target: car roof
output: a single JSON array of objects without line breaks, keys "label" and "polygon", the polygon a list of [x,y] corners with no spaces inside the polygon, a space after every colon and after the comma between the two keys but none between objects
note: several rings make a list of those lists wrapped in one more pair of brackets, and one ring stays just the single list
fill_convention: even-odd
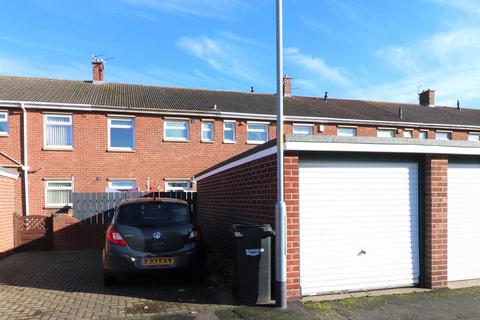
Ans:
[{"label": "car roof", "polygon": [[189,204],[185,201],[180,199],[168,198],[164,198],[158,197],[160,198],[147,197],[149,198],[133,198],[127,199],[120,201],[119,206],[130,204],[141,203],[174,203],[187,205]]}]

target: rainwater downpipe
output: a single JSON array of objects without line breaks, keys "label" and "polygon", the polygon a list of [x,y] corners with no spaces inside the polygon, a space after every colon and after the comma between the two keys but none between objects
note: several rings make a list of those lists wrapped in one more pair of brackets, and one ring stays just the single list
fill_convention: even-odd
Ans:
[{"label": "rainwater downpipe", "polygon": [[24,195],[25,201],[24,205],[25,215],[28,216],[29,214],[29,192],[28,173],[29,169],[28,164],[28,155],[27,122],[27,113],[24,102],[20,102],[20,106],[22,110],[23,114],[23,165],[22,165],[24,185]]}]

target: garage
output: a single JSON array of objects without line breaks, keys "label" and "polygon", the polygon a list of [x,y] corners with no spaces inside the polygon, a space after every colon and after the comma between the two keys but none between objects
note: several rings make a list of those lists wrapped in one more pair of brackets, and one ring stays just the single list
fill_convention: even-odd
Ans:
[{"label": "garage", "polygon": [[300,255],[300,280],[301,296],[337,292],[366,290],[384,288],[413,286],[418,283],[420,270],[419,249],[418,162],[311,160],[300,160],[299,167]]},{"label": "garage", "polygon": [[450,163],[448,169],[448,281],[454,281],[480,278],[480,179],[480,164],[466,163]]}]

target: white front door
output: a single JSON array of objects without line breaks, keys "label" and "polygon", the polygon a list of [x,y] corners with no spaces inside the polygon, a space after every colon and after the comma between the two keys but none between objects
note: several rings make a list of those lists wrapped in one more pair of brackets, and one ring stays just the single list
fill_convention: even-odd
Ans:
[{"label": "white front door", "polygon": [[450,163],[448,170],[448,280],[451,281],[480,278],[480,164],[460,164]]},{"label": "white front door", "polygon": [[353,161],[301,161],[299,166],[300,235],[300,282],[302,295],[312,295],[325,293],[409,286],[418,284],[419,272],[418,192],[418,164],[413,162]]}]

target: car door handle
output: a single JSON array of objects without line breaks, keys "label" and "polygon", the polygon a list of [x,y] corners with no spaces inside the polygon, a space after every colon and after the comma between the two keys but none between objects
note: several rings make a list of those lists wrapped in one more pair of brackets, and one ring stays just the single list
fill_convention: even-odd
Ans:
[{"label": "car door handle", "polygon": [[361,249],[359,253],[358,252],[357,256],[365,255],[366,253],[367,252],[363,249]]}]

